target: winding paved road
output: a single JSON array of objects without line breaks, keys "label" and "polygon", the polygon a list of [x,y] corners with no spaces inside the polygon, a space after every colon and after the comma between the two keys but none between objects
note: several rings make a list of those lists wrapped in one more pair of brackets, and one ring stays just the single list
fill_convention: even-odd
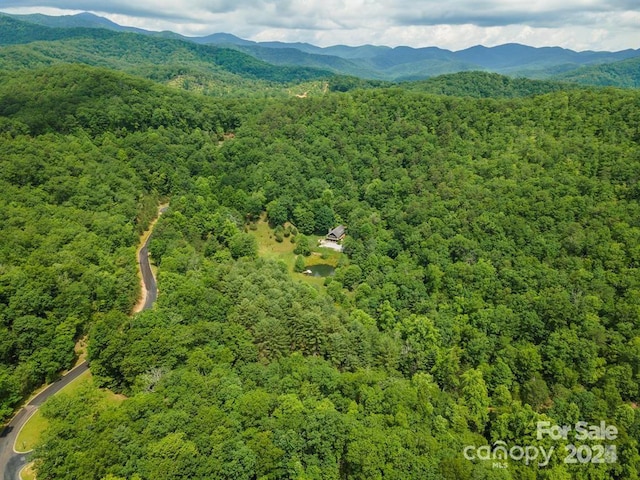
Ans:
[{"label": "winding paved road", "polygon": [[[37,395],[13,417],[0,433],[0,480],[19,480],[19,471],[27,464],[29,453],[23,454],[14,452],[14,445],[19,431],[37,409],[43,403],[51,396],[58,392],[84,372],[89,369],[88,363],[84,361],[75,367],[62,377],[50,385]],[[157,297],[157,284],[150,265],[148,251],[148,245],[151,237],[151,233],[139,251],[138,261],[146,292],[145,302],[142,308],[144,310],[151,308]],[[159,209],[159,215],[166,211],[167,207]]]},{"label": "winding paved road", "polygon": [[14,445],[18,434],[21,428],[44,401],[67,385],[88,369],[88,365],[86,361],[78,365],[61,378],[50,385],[36,396],[14,416],[10,423],[4,428],[0,434],[0,472],[2,480],[12,480],[19,479],[19,472],[26,463],[28,454],[19,454],[14,451]]},{"label": "winding paved road", "polygon": [[[142,306],[142,310],[150,309],[157,298],[157,283],[150,266],[148,249],[148,245],[152,237],[152,233],[148,235],[146,240],[140,249],[138,255],[138,261],[143,280],[144,286],[146,293],[144,305]],[[162,206],[158,212],[158,217],[167,210],[168,206]],[[155,226],[155,222],[151,225]]]}]

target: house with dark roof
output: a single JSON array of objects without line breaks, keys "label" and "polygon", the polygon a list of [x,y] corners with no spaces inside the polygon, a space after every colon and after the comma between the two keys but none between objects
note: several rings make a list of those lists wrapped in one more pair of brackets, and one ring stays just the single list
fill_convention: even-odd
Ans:
[{"label": "house with dark roof", "polygon": [[326,240],[334,242],[337,242],[341,240],[345,237],[346,233],[345,234],[346,227],[342,225],[340,225],[329,231],[325,238]]}]

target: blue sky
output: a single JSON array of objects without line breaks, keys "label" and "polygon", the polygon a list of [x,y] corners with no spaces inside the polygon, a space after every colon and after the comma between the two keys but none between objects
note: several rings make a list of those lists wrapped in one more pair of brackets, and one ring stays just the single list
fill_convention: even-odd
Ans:
[{"label": "blue sky", "polygon": [[640,0],[630,0],[445,0],[137,0],[133,2],[129,0],[3,0],[0,10],[11,13],[71,14],[88,11],[104,16],[120,24],[155,30],[170,30],[187,35],[205,35],[217,32],[226,32],[257,41],[301,41],[323,46],[339,44],[355,45],[368,44],[385,45],[436,46],[456,50],[479,44],[490,46],[512,42],[536,46],[556,45],[577,50],[620,50],[628,48],[640,48]]}]

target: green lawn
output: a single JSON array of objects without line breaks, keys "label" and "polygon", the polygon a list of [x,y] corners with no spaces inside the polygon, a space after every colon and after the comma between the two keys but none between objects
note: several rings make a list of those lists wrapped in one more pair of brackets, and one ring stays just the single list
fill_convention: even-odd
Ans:
[{"label": "green lawn", "polygon": [[28,463],[20,472],[20,479],[23,480],[35,480],[36,478],[35,472],[32,467],[33,467],[33,463]]},{"label": "green lawn", "polygon": [[[27,452],[33,449],[40,439],[42,433],[48,425],[47,421],[38,409],[29,419],[20,431],[15,443],[15,450],[21,453]],[[62,393],[72,396],[84,385],[88,382],[92,382],[91,371],[85,371],[63,389],[56,393],[56,395]],[[121,401],[124,397],[115,394],[109,391],[105,391],[105,401],[115,403]]]},{"label": "green lawn", "polygon": [[290,242],[291,237],[285,238],[283,242],[276,242],[273,236],[273,231],[265,220],[263,219],[256,223],[257,230],[249,230],[249,232],[255,236],[258,244],[258,254],[262,257],[278,261],[279,260],[284,261],[292,270],[296,255],[292,253],[296,245]]},{"label": "green lawn", "polygon": [[27,452],[33,449],[35,445],[39,440],[42,431],[47,427],[48,423],[39,410],[37,410],[30,418],[20,431],[14,446],[15,450],[21,453]]},{"label": "green lawn", "polygon": [[[291,237],[285,237],[283,242],[277,242],[274,237],[274,232],[263,217],[256,225],[256,230],[249,230],[250,233],[255,236],[258,244],[258,253],[260,257],[284,262],[293,277],[319,287],[324,285],[324,278],[320,277],[313,277],[299,273],[294,272],[294,266],[297,255],[293,253],[296,245],[290,241]],[[325,248],[315,247],[323,236],[314,236],[312,235],[308,237],[312,252],[311,256],[305,257],[306,266],[310,266],[318,264],[327,264],[337,267],[342,254],[334,250]]]}]

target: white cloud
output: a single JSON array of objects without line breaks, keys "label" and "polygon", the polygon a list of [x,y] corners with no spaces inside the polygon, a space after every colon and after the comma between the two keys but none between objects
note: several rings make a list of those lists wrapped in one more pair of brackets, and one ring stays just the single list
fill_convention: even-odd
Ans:
[{"label": "white cloud", "polygon": [[304,41],[324,46],[339,44],[357,45],[366,43],[387,45],[438,46],[455,50],[478,44],[490,46],[504,43],[515,42],[536,46],[557,45],[574,49],[615,50],[640,47],[640,3],[635,0],[469,0],[298,0],[136,0],[3,0],[2,10],[16,13],[37,11],[48,14],[73,13],[85,10],[105,16],[120,24],[155,30],[169,30],[188,35],[204,35],[216,32],[229,32],[245,38],[260,40]]}]

